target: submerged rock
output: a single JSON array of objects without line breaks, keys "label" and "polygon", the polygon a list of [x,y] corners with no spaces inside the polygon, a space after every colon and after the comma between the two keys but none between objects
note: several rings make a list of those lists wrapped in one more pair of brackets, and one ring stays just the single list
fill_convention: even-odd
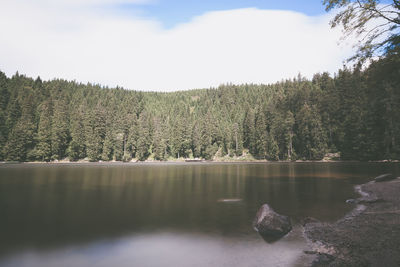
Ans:
[{"label": "submerged rock", "polygon": [[383,174],[379,176],[378,176],[375,178],[374,179],[375,182],[382,182],[392,180],[396,179],[394,178],[396,177],[391,174]]},{"label": "submerged rock", "polygon": [[320,223],[320,221],[312,217],[307,217],[302,220],[302,225],[305,226],[306,224],[313,223]]},{"label": "submerged rock", "polygon": [[328,266],[331,262],[335,260],[335,257],[329,254],[322,253],[318,253],[318,255],[314,260],[311,265],[313,267],[323,267]]},{"label": "submerged rock", "polygon": [[291,231],[292,227],[289,217],[276,213],[268,204],[264,204],[258,211],[255,220],[254,218],[253,226],[259,233],[267,242],[271,242],[275,241],[279,239]]},{"label": "submerged rock", "polygon": [[240,198],[230,198],[228,199],[218,199],[217,202],[228,203],[240,202],[243,200]]}]

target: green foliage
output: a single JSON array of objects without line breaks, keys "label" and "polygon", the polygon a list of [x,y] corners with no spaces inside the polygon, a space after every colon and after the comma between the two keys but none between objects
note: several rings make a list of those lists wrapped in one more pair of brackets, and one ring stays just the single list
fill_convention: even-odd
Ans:
[{"label": "green foliage", "polygon": [[326,143],[326,136],[321,122],[320,117],[316,110],[313,106],[310,107],[306,102],[301,109],[296,115],[297,119],[297,133],[296,137],[297,149],[298,155],[306,159],[322,159],[326,151],[327,144]]},{"label": "green foliage", "polygon": [[28,156],[33,147],[34,135],[34,126],[30,120],[22,119],[17,122],[15,126],[11,131],[7,142],[4,148],[5,159],[9,161],[25,161],[29,159]]},{"label": "green foliage", "polygon": [[358,52],[349,60],[357,59],[362,62],[367,59],[392,53],[398,54],[400,46],[400,38],[399,34],[400,24],[400,2],[397,0],[387,1],[390,3],[381,4],[380,0],[324,0],[323,4],[326,6],[326,10],[338,9],[338,12],[331,22],[332,27],[342,26],[344,37],[348,37],[354,34],[359,37]]},{"label": "green foliage", "polygon": [[54,104],[54,109],[51,127],[51,143],[52,155],[53,159],[59,159],[57,160],[63,159],[66,155],[66,150],[68,146],[69,140],[69,126],[68,107],[64,99],[56,100]]},{"label": "green foliage", "polygon": [[150,154],[151,138],[151,130],[149,122],[148,116],[146,113],[142,113],[139,118],[138,123],[138,136],[136,144],[137,147],[136,152],[136,156],[140,161],[147,159]]},{"label": "green foliage", "polygon": [[85,126],[86,132],[85,136],[86,144],[86,149],[87,155],[90,161],[96,161],[100,159],[102,154],[104,138],[105,138],[106,130],[105,112],[100,103],[97,103],[94,109],[86,113]]},{"label": "green foliage", "polygon": [[74,161],[87,158],[92,161],[105,160],[146,160],[150,156],[160,160],[191,157],[209,159],[224,156],[252,158],[272,160],[322,159],[326,152],[341,152],[343,159],[377,160],[382,159],[400,159],[400,55],[391,54],[371,64],[366,70],[345,68],[332,77],[327,73],[316,74],[311,81],[300,76],[271,85],[223,85],[218,88],[167,93],[136,92],[119,88],[111,89],[89,84],[84,85],[60,80],[46,81],[34,80],[18,74],[8,78],[0,72],[0,160],[35,160],[45,161],[67,157]]},{"label": "green foliage", "polygon": [[82,159],[86,157],[86,139],[84,119],[85,118],[84,113],[84,109],[81,105],[77,110],[73,110],[71,114],[71,122],[70,127],[71,131],[71,141],[68,148],[68,155],[71,161],[76,161]]},{"label": "green foliage", "polygon": [[39,107],[40,111],[39,110],[40,115],[38,129],[35,151],[35,156],[37,160],[44,161],[51,161],[52,151],[51,145],[52,139],[52,120],[51,122],[52,115],[52,111],[50,102],[45,102]]},{"label": "green foliage", "polygon": [[160,119],[156,118],[154,121],[154,134],[153,143],[152,147],[153,147],[154,158],[157,160],[165,160],[167,156],[167,142],[166,131],[164,125]]},{"label": "green foliage", "polygon": [[114,141],[114,133],[113,135],[112,130],[111,128],[106,130],[106,133],[102,149],[102,152],[101,159],[105,161],[109,161],[113,159],[113,150],[114,142],[117,143],[115,139]]}]

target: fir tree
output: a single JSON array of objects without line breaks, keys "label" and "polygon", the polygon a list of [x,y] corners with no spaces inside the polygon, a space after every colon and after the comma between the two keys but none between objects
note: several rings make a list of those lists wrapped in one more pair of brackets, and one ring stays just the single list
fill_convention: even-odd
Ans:
[{"label": "fir tree", "polygon": [[52,120],[51,122],[52,114],[51,106],[50,102],[44,102],[40,107],[40,116],[38,128],[37,138],[37,142],[35,150],[36,158],[41,161],[50,161],[52,154],[51,144],[52,138]]},{"label": "fir tree", "polygon": [[66,155],[66,150],[68,146],[69,138],[69,121],[67,103],[66,105],[65,100],[56,100],[54,104],[54,110],[53,114],[51,131],[52,135],[51,142],[52,153],[52,157],[59,160],[64,158]]}]

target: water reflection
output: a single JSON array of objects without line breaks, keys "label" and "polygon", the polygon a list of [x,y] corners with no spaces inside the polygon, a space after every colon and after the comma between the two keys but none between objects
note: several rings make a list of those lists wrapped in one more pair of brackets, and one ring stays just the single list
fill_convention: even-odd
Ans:
[{"label": "water reflection", "polygon": [[[300,237],[295,241],[267,246],[252,228],[252,221],[259,207],[264,203],[269,203],[277,212],[290,216],[295,223],[309,216],[325,221],[335,221],[352,208],[344,200],[354,197],[352,186],[385,172],[399,173],[397,164],[366,164],[354,163],[326,164],[322,163],[220,164],[192,164],[92,164],[70,165],[33,164],[0,166],[0,258],[7,258],[9,263],[15,261],[8,258],[15,254],[18,260],[38,262],[37,266],[52,266],[52,259],[64,259],[67,265],[69,255],[76,257],[75,249],[63,249],[77,246],[82,252],[83,261],[91,260],[90,251],[102,252],[98,249],[99,243],[103,245],[117,254],[135,244],[148,251],[135,256],[140,258],[141,266],[148,260],[151,267],[153,259],[150,255],[161,244],[175,246],[177,251],[191,249],[191,255],[185,256],[186,266],[201,266],[208,265],[202,258],[212,258],[216,266],[233,263],[226,258],[241,257],[241,252],[248,253],[257,261],[265,261],[265,249],[275,255],[277,247],[297,245],[297,252],[302,250],[298,245],[303,242]],[[172,264],[162,264],[162,256],[158,265],[178,266],[178,254],[170,252]],[[117,258],[106,252],[104,256],[107,267]],[[240,201],[217,201],[222,199],[240,199]],[[244,264],[239,266],[258,266],[258,264]],[[74,266],[88,266],[83,263]],[[214,246],[221,246],[220,251]],[[14,266],[25,266],[21,263]]]},{"label": "water reflection", "polygon": [[195,267],[212,266],[291,266],[298,262],[303,256],[299,246],[305,245],[298,240],[283,240],[276,243],[273,247],[258,239],[243,239],[239,241],[237,238],[211,236],[193,233],[189,234],[158,232],[157,233],[141,234],[118,240],[89,244],[85,246],[69,247],[63,249],[42,251],[27,251],[15,257],[10,257],[3,261],[2,266],[7,267],[11,266],[28,267],[36,266],[47,267],[93,266],[102,267],[117,266],[121,267],[142,266],[191,266]]}]

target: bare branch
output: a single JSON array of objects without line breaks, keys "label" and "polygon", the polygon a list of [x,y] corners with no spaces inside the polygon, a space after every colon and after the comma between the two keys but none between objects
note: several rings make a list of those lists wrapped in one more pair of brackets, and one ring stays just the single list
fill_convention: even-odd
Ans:
[{"label": "bare branch", "polygon": [[362,41],[371,33],[379,28],[383,27],[389,24],[390,24],[390,22],[386,22],[386,23],[376,26],[370,30],[366,33],[366,37],[365,35],[361,40]]}]

